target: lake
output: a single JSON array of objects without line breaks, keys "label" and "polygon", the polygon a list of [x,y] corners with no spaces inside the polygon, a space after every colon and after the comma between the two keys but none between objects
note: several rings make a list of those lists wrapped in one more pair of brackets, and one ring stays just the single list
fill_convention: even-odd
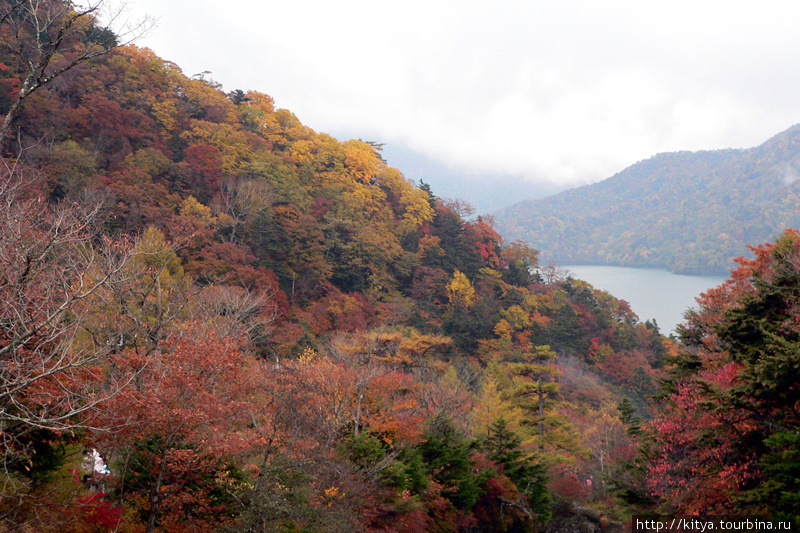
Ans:
[{"label": "lake", "polygon": [[695,298],[708,289],[719,285],[727,278],[719,276],[703,276],[677,275],[665,270],[608,266],[573,265],[560,267],[572,273],[574,278],[587,281],[597,289],[605,290],[617,298],[628,302],[641,321],[656,319],[662,333],[666,335],[674,332],[676,326],[683,321],[683,314],[687,309],[696,307]]}]

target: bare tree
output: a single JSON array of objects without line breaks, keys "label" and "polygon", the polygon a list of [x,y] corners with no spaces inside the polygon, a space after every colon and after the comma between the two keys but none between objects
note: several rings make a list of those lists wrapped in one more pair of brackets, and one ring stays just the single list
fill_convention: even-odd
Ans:
[{"label": "bare tree", "polygon": [[274,322],[279,318],[279,310],[276,301],[277,289],[254,291],[235,286],[217,285],[206,286],[199,294],[197,300],[197,317],[200,318],[222,338],[243,336],[252,342],[258,343],[268,338],[274,328]]},{"label": "bare tree", "polygon": [[20,112],[23,102],[38,89],[49,83],[65,72],[86,61],[107,54],[117,47],[129,44],[141,37],[153,26],[152,18],[130,23],[125,17],[125,3],[113,4],[106,0],[91,0],[86,4],[65,0],[0,0],[0,48],[15,60],[14,68],[20,80],[19,90],[13,98],[0,127],[0,147],[7,141],[12,122]]},{"label": "bare tree", "polygon": [[476,211],[475,207],[465,200],[461,199],[440,198],[439,201],[442,205],[451,209],[460,217],[463,219],[467,219],[474,215]]},{"label": "bare tree", "polygon": [[544,280],[545,283],[549,285],[561,282],[567,279],[571,274],[569,271],[556,265],[555,263],[551,262],[546,266],[539,269],[540,274]]},{"label": "bare tree", "polygon": [[[108,241],[91,242],[98,239],[96,224],[102,212],[102,202],[72,202],[49,207],[35,192],[35,188],[24,187],[31,182],[21,175],[32,172],[6,160],[0,160],[0,229],[0,435],[19,434],[34,428],[61,430],[73,428],[76,416],[95,405],[99,399],[80,387],[87,379],[88,366],[96,363],[107,350],[88,346],[79,339],[83,303],[91,298],[103,287],[117,279],[130,256],[130,247],[119,247]],[[8,432],[9,425],[17,429]]]},{"label": "bare tree", "polygon": [[237,232],[238,228],[244,225],[247,220],[272,206],[276,200],[276,195],[267,181],[250,179],[235,179],[231,178],[222,184],[222,201],[224,205],[220,207],[232,218],[230,237],[230,242],[236,242],[238,237]]},{"label": "bare tree", "polygon": [[0,529],[32,518],[29,511],[44,508],[31,491],[34,485],[25,471],[34,471],[40,444],[74,435],[75,430],[85,427],[84,417],[129,384],[131,376],[119,376],[107,371],[109,354],[116,348],[109,343],[97,344],[87,334],[85,323],[102,292],[114,285],[124,283],[135,248],[133,243],[103,237],[98,230],[104,211],[103,198],[83,197],[50,206],[41,195],[41,175],[17,161],[0,158]]}]

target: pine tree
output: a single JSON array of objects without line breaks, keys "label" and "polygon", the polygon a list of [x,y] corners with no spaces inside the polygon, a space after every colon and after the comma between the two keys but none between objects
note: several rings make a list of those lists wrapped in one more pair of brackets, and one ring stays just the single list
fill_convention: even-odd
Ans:
[{"label": "pine tree", "polygon": [[577,431],[557,409],[563,403],[557,378],[561,373],[552,363],[556,356],[548,345],[539,346],[525,354],[526,362],[510,364],[510,373],[519,377],[518,384],[511,391],[509,395],[513,404],[523,410],[526,415],[523,423],[534,430],[531,436],[540,451],[552,454],[554,459],[562,455],[582,455],[587,452],[581,445]]},{"label": "pine tree", "polygon": [[489,459],[501,466],[505,475],[515,483],[518,489],[525,499],[527,507],[543,522],[547,521],[551,513],[552,500],[547,485],[547,474],[545,466],[533,456],[527,454],[521,449],[522,439],[509,428],[506,420],[501,417],[489,426],[489,435],[480,441],[480,445]]},{"label": "pine tree", "polygon": [[425,436],[425,441],[419,447],[423,460],[427,466],[429,475],[438,483],[444,487],[443,494],[457,509],[468,510],[472,508],[477,500],[480,491],[473,470],[473,463],[470,459],[469,442],[460,434],[451,421],[443,418],[438,418],[431,421],[430,426]]}]

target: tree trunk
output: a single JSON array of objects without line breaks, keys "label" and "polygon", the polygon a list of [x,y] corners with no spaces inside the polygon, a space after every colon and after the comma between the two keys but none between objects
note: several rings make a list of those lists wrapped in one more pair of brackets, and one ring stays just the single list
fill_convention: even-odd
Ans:
[{"label": "tree trunk", "polygon": [[163,479],[166,466],[166,447],[161,455],[159,468],[155,483],[150,493],[150,509],[149,509],[146,533],[152,533],[154,530],[159,509],[160,497],[160,488],[163,482]]}]

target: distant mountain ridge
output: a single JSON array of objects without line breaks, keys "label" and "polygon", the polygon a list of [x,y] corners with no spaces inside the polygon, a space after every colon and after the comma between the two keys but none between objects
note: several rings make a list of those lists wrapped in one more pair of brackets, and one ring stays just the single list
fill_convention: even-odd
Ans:
[{"label": "distant mountain ridge", "polygon": [[593,264],[666,268],[677,273],[710,274],[726,273],[734,265],[733,258],[746,254],[746,244],[758,244],[771,240],[786,227],[800,227],[800,125],[796,125],[754,148],[708,151],[663,153],[635,164],[601,182],[563,192],[543,199],[518,203],[495,214],[496,226],[506,239],[527,241],[540,250],[544,259],[563,264]]},{"label": "distant mountain ridge", "polygon": [[570,187],[541,181],[532,181],[516,175],[501,173],[487,173],[482,171],[457,169],[449,166],[444,161],[417,151],[398,143],[387,142],[383,148],[382,153],[389,165],[402,171],[405,177],[419,183],[424,181],[440,196],[446,198],[457,198],[468,201],[475,209],[477,215],[485,215],[523,200],[539,199],[562,191]]}]

